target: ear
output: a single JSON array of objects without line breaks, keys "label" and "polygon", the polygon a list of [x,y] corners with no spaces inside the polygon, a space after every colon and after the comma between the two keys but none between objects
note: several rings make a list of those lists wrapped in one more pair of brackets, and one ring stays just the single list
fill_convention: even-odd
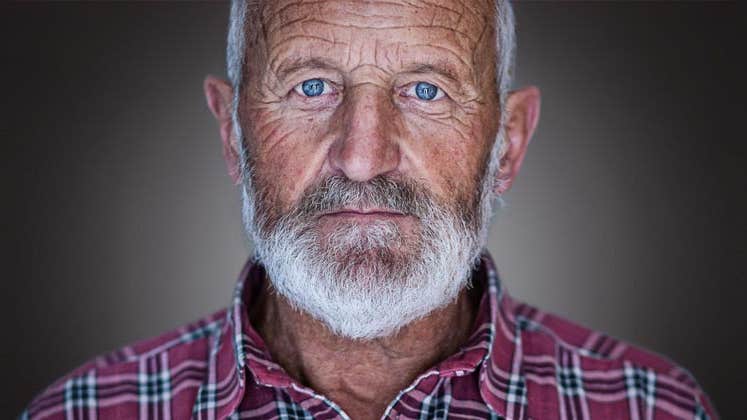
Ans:
[{"label": "ear", "polygon": [[505,128],[506,142],[503,154],[500,158],[500,168],[498,172],[494,191],[499,195],[505,193],[511,186],[519,171],[527,150],[528,145],[537,125],[540,112],[540,92],[538,88],[531,86],[511,92],[507,99],[505,112],[509,113]]},{"label": "ear", "polygon": [[241,174],[240,155],[238,145],[239,139],[236,138],[233,122],[232,113],[233,90],[230,84],[226,81],[211,75],[208,75],[205,80],[203,86],[208,106],[218,122],[222,144],[223,153],[229,174],[233,182],[238,185],[241,181]]}]

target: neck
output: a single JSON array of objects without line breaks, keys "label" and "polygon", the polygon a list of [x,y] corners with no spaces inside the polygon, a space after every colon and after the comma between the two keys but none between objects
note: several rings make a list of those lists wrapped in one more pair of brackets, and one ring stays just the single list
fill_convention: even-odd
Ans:
[{"label": "neck", "polygon": [[395,335],[371,340],[355,340],[335,335],[322,323],[303,312],[294,309],[288,301],[270,289],[269,282],[251,316],[255,327],[266,342],[271,355],[293,379],[336,402],[353,418],[379,418],[390,401],[424,371],[454,353],[467,339],[471,331],[477,306],[474,294],[466,289],[462,291],[456,301],[400,329]]}]

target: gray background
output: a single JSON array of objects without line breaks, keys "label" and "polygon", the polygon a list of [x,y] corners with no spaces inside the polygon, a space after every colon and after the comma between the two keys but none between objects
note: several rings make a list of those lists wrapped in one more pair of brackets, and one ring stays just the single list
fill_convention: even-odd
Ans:
[{"label": "gray background", "polygon": [[[164,331],[227,305],[234,280],[248,253],[240,223],[238,195],[224,171],[217,129],[204,102],[201,86],[205,73],[223,74],[227,7],[223,4],[36,4],[2,5],[3,73],[3,280],[2,411],[14,415],[49,382],[94,355]],[[523,169],[493,227],[490,245],[511,294],[548,310],[667,355],[692,370],[725,418],[741,418],[739,400],[745,387],[745,272],[741,264],[745,259],[745,145],[737,126],[744,118],[744,92],[736,73],[744,51],[737,38],[736,4],[523,3],[516,7],[519,31],[518,84],[534,83],[544,90],[542,117]]]}]

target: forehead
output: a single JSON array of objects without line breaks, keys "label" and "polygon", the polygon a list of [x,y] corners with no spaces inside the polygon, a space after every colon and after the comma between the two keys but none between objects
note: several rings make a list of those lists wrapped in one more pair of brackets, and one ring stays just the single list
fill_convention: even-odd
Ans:
[{"label": "forehead", "polygon": [[475,57],[480,52],[485,55],[484,48],[492,48],[493,30],[493,10],[492,1],[477,0],[387,1],[336,0],[308,1],[281,0],[270,2],[264,9],[262,15],[265,39],[267,43],[269,68],[276,68],[289,59],[322,56],[342,67],[354,67],[368,64],[393,68],[411,61],[420,61],[424,58],[451,63],[455,73],[467,71],[476,64]]}]

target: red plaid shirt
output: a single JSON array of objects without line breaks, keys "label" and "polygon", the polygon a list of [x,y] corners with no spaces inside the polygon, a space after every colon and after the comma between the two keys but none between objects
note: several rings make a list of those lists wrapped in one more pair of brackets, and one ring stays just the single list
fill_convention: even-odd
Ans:
[{"label": "red plaid shirt", "polygon": [[[485,254],[472,282],[485,290],[471,337],[457,353],[422,373],[390,403],[382,418],[390,419],[421,419],[442,418],[479,419],[700,419],[717,418],[711,403],[689,373],[666,359],[511,299],[500,285],[492,260]],[[250,262],[243,270],[230,307],[194,323],[151,340],[144,341],[92,360],[58,381],[33,400],[21,418],[47,419],[148,418],[245,419],[316,419],[349,418],[334,402],[291,379],[272,359],[264,343],[246,316],[264,282],[263,267]]]}]

